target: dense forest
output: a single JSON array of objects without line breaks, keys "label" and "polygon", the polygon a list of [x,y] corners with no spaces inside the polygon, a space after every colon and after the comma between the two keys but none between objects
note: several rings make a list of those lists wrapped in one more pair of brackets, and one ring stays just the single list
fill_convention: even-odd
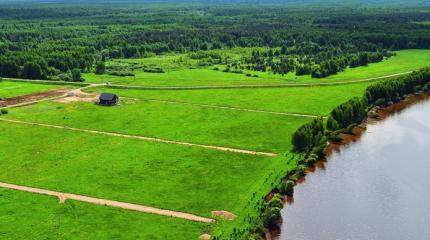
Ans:
[{"label": "dense forest", "polygon": [[68,81],[83,81],[79,72],[103,72],[103,63],[109,59],[126,58],[143,58],[148,56],[167,53],[202,52],[214,49],[226,49],[238,47],[264,48],[266,50],[257,50],[235,62],[226,63],[226,71],[238,71],[244,69],[281,74],[293,72],[297,75],[311,75],[317,79],[342,71],[346,68],[361,66],[380,61],[392,55],[390,51],[409,48],[430,48],[430,25],[418,23],[430,20],[430,8],[379,8],[370,6],[361,8],[351,8],[347,6],[330,6],[312,9],[297,6],[283,5],[257,5],[244,8],[239,5],[177,5],[174,10],[168,5],[131,5],[119,7],[108,5],[103,7],[83,4],[77,5],[58,4],[22,5],[0,3],[0,77],[61,80]]}]

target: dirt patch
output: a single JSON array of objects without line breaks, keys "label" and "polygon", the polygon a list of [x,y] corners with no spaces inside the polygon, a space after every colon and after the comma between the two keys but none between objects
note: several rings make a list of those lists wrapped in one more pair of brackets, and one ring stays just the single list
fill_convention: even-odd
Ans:
[{"label": "dirt patch", "polygon": [[211,239],[211,235],[207,234],[202,234],[199,239],[204,240],[210,240]]},{"label": "dirt patch", "polygon": [[67,93],[66,97],[55,100],[57,102],[63,103],[76,102],[97,102],[100,94],[96,93],[91,93],[93,94],[82,92],[81,89],[76,89],[68,92]]},{"label": "dirt patch", "polygon": [[234,214],[227,211],[212,211],[212,216],[215,217],[220,217],[221,219],[228,220],[234,220],[237,216]]},{"label": "dirt patch", "polygon": [[72,89],[57,89],[55,90],[51,90],[49,91],[36,93],[25,95],[9,98],[4,99],[0,101],[0,107],[3,107],[15,105],[19,105],[29,103],[29,104],[38,101],[42,99],[54,97],[61,96],[65,94],[71,90]]}]

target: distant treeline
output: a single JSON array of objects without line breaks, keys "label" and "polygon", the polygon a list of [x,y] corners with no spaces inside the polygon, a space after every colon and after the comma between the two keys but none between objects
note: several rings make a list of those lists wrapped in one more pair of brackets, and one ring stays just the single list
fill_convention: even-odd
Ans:
[{"label": "distant treeline", "polygon": [[[261,5],[257,6],[206,6],[202,7],[181,5],[176,7],[161,7],[128,6],[114,7],[37,5],[37,7],[0,7],[0,59],[1,65],[0,76],[8,77],[37,78],[58,80],[69,79],[74,68],[84,72],[95,71],[96,63],[118,58],[137,58],[172,52],[179,53],[204,51],[214,49],[241,47],[259,47],[270,48],[274,57],[264,57],[264,52],[247,57],[239,64],[258,71],[271,71],[278,74],[284,74],[294,70],[299,75],[310,74],[315,77],[320,78],[341,71],[346,67],[360,66],[381,60],[389,51],[410,48],[430,48],[430,26],[414,22],[419,21],[430,20],[430,10],[425,8],[415,9],[411,8],[394,10],[377,8],[369,8],[365,10],[338,7],[334,8],[324,7],[314,8]],[[29,73],[23,69],[26,64],[36,65],[36,71]],[[42,69],[39,75],[37,64]]]}]

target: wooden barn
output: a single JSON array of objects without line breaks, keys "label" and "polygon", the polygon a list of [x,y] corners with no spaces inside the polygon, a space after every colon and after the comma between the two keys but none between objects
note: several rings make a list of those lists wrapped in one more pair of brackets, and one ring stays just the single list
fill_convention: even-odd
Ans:
[{"label": "wooden barn", "polygon": [[117,95],[116,94],[108,93],[102,93],[99,98],[99,104],[101,105],[108,106],[112,106],[117,104],[119,99]]}]

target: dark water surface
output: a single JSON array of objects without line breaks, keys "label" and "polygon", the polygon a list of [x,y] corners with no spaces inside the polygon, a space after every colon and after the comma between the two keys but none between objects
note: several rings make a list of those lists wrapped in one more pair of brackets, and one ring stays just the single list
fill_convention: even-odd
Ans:
[{"label": "dark water surface", "polygon": [[324,170],[319,170],[308,175],[305,182],[295,188],[294,201],[293,205],[286,205],[282,211],[284,222],[281,228],[280,240],[430,240],[430,101],[425,101],[414,105],[398,114],[389,117],[383,121],[370,125],[359,141],[348,146],[341,148],[341,153],[335,153],[329,158]]}]

